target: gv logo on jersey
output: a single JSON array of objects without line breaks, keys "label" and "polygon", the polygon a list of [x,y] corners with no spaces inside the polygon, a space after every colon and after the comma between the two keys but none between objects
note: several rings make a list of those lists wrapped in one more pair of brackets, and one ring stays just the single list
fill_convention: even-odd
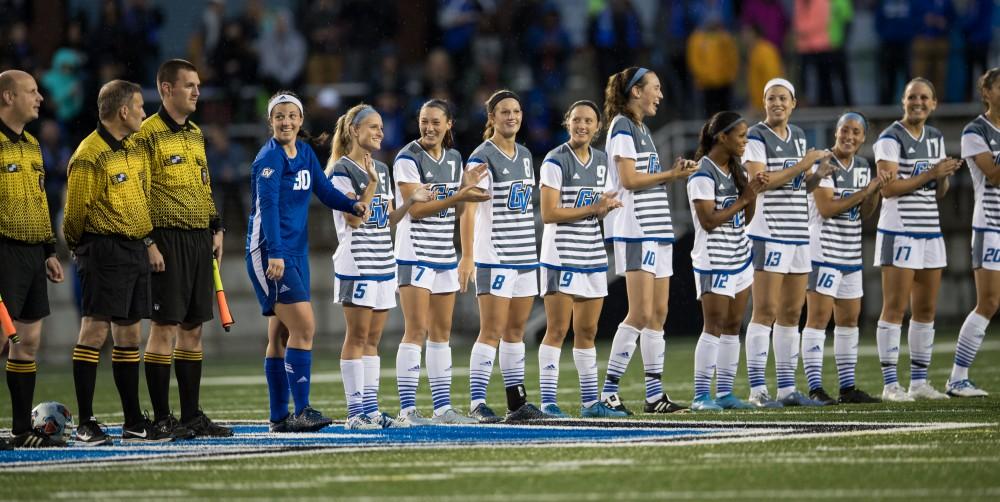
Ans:
[{"label": "gv logo on jersey", "polygon": [[[859,204],[845,211],[845,213],[850,221],[857,221],[861,219],[861,205]],[[842,199],[846,199],[852,196],[856,192],[852,190],[843,190],[838,198]]]},{"label": "gv logo on jersey", "polygon": [[[794,177],[790,182],[794,190],[798,190],[802,188],[802,184],[805,178],[805,172],[803,172]],[[782,169],[787,169],[795,166],[799,161],[795,159],[785,159]]]},{"label": "gv logo on jersey", "polygon": [[370,206],[370,213],[365,225],[372,225],[378,228],[385,228],[388,224],[389,218],[388,201],[384,199],[382,195],[377,195],[373,197]]},{"label": "gv logo on jersey", "polygon": [[601,194],[601,193],[596,191],[591,188],[584,188],[579,191],[574,207],[578,208],[581,207],[589,206],[597,202]]},{"label": "gv logo on jersey", "polygon": [[508,209],[518,211],[522,214],[526,213],[531,201],[531,197],[533,190],[533,185],[526,185],[523,181],[513,182],[511,186],[507,204]]},{"label": "gv logo on jersey", "polygon": [[647,168],[647,173],[652,174],[658,173],[662,171],[662,167],[658,159],[658,155],[655,153],[650,153]]},{"label": "gv logo on jersey", "polygon": [[[431,187],[430,191],[434,196],[436,200],[444,200],[454,195],[457,189],[453,188],[450,188],[445,184],[436,184]],[[447,216],[449,209],[444,209],[437,214],[438,217],[443,218]],[[428,177],[431,175],[428,172]]]},{"label": "gv logo on jersey", "polygon": [[[730,221],[733,228],[742,228],[744,224],[744,220],[745,214],[743,210],[741,210],[734,215]],[[728,196],[721,202],[721,209],[725,209],[730,207],[737,202],[737,196]]]},{"label": "gv logo on jersey", "polygon": [[[915,177],[925,172],[930,170],[931,167],[929,161],[919,161],[914,164],[914,166],[911,177]],[[937,181],[933,180],[924,185],[921,189],[928,190],[933,190],[937,188]]]}]

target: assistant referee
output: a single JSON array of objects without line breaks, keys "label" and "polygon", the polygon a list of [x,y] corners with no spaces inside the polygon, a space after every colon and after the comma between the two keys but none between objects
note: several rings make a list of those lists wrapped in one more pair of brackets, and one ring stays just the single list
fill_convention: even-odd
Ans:
[{"label": "assistant referee", "polygon": [[46,276],[53,282],[62,282],[63,273],[60,263],[55,256],[54,237],[44,189],[44,168],[38,141],[24,130],[26,124],[38,118],[39,109],[43,99],[34,78],[22,71],[10,70],[0,73],[0,202],[0,294],[12,318],[21,342],[11,345],[6,366],[6,377],[12,405],[12,438],[9,446],[4,442],[1,446],[30,447],[59,446],[63,444],[31,429],[31,413],[37,370],[36,357],[41,335],[42,319],[50,314],[47,292]]},{"label": "assistant referee", "polygon": [[[196,436],[232,436],[232,430],[213,423],[199,408],[199,394],[202,369],[202,323],[213,319],[213,258],[221,258],[224,230],[213,200],[202,130],[188,118],[195,112],[200,92],[200,80],[195,66],[186,60],[172,59],[161,64],[157,74],[157,85],[162,104],[158,112],[144,121],[137,136],[150,158],[150,202],[153,240],[163,259],[155,261],[152,276],[152,323],[144,355],[146,381],[154,412],[154,426],[176,438],[190,438]],[[171,358],[174,362],[181,407],[181,420],[176,420],[169,408],[170,370]]]},{"label": "assistant referee", "polygon": [[101,87],[98,97],[99,123],[96,130],[83,140],[70,160],[63,230],[68,245],[75,255],[82,287],[82,321],[78,341],[73,353],[74,381],[81,422],[76,431],[77,445],[109,444],[111,440],[96,420],[93,411],[93,399],[101,347],[105,342],[109,325],[114,342],[112,367],[124,414],[123,442],[154,442],[171,441],[171,437],[158,431],[141,411],[138,397],[140,320],[150,316],[150,264],[159,253],[149,236],[152,230],[148,198],[150,188],[149,161],[145,150],[130,137],[139,130],[145,116],[140,85],[122,80],[114,80]]}]

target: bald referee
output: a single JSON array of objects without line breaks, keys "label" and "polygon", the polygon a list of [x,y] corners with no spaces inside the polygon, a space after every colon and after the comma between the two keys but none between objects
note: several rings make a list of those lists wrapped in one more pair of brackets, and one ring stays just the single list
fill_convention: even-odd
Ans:
[{"label": "bald referee", "polygon": [[[199,408],[199,394],[202,369],[202,324],[213,318],[214,290],[212,259],[222,256],[223,228],[213,200],[202,130],[188,118],[196,110],[200,83],[196,67],[186,60],[172,59],[161,64],[157,74],[157,85],[162,104],[158,112],[144,121],[137,137],[149,154],[151,175],[150,202],[153,240],[162,256],[162,267],[155,264],[152,276],[152,324],[144,355],[145,375],[154,413],[154,426],[175,438],[190,438],[196,436],[232,436],[232,430],[213,423]],[[177,380],[181,409],[180,422],[173,416],[169,407],[170,371],[172,359]]]},{"label": "bald referee", "polygon": [[10,446],[21,447],[40,447],[65,445],[31,429],[31,413],[37,368],[36,357],[41,335],[42,319],[50,314],[46,278],[57,283],[63,281],[63,271],[55,254],[54,239],[44,186],[44,168],[38,141],[24,130],[26,124],[38,118],[42,98],[35,80],[26,72],[15,70],[0,72],[0,185],[0,263],[3,271],[0,275],[0,294],[12,318],[21,342],[11,345],[6,366],[6,377],[11,399],[13,419]]},{"label": "bald referee", "polygon": [[124,415],[122,441],[128,443],[162,442],[172,440],[171,436],[158,431],[139,408],[139,362],[140,320],[150,316],[150,263],[159,261],[159,253],[150,237],[152,229],[148,199],[149,187],[149,160],[144,149],[136,144],[131,135],[139,130],[145,116],[141,89],[137,84],[115,79],[101,87],[98,97],[99,123],[96,130],[83,140],[70,160],[63,230],[68,245],[74,252],[82,287],[82,321],[78,341],[73,353],[73,374],[81,423],[76,430],[76,444],[84,446],[110,444],[112,440],[98,423],[93,411],[93,400],[101,347],[105,342],[110,327],[113,340],[112,368]]}]

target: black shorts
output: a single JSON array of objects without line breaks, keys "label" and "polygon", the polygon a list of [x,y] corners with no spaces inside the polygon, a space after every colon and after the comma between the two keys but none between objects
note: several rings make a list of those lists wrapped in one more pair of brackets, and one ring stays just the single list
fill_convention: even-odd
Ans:
[{"label": "black shorts", "polygon": [[212,243],[212,235],[210,230],[154,229],[152,236],[164,259],[165,271],[152,274],[152,320],[161,323],[201,324],[213,319],[214,287]]},{"label": "black shorts", "polygon": [[141,240],[130,240],[120,236],[89,234],[84,234],[74,252],[76,256],[79,275],[82,287],[82,314],[85,316],[110,318],[116,320],[136,321],[150,317],[150,270],[148,252]]},{"label": "black shorts", "polygon": [[47,258],[43,244],[31,244],[0,238],[0,295],[11,317],[15,320],[29,322],[47,317],[50,312],[47,290],[45,262]]}]

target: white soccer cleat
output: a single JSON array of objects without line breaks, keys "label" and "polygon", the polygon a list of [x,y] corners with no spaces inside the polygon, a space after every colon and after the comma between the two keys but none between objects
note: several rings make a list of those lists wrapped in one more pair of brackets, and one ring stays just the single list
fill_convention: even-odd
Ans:
[{"label": "white soccer cleat", "polygon": [[946,390],[947,395],[954,397],[986,397],[990,394],[984,390],[977,388],[971,380],[967,379],[947,383]]},{"label": "white soccer cleat", "polygon": [[940,400],[949,399],[949,395],[938,391],[931,386],[930,383],[925,381],[924,383],[917,384],[915,385],[911,384],[908,395],[915,400]]},{"label": "white soccer cleat", "polygon": [[378,430],[382,429],[382,426],[371,421],[367,416],[362,414],[363,415],[358,415],[348,418],[344,426],[346,430]]},{"label": "white soccer cleat", "polygon": [[433,424],[432,420],[424,417],[421,414],[418,409],[412,409],[406,412],[400,412],[399,416],[396,419],[397,422],[405,423],[411,426],[423,426]]},{"label": "white soccer cleat", "polygon": [[893,383],[885,386],[882,393],[882,402],[912,402],[916,400],[908,394],[904,388],[897,383]]},{"label": "white soccer cleat", "polygon": [[443,425],[466,425],[479,424],[479,420],[461,415],[452,408],[448,408],[446,411],[439,415],[435,415],[432,420],[434,424]]}]

